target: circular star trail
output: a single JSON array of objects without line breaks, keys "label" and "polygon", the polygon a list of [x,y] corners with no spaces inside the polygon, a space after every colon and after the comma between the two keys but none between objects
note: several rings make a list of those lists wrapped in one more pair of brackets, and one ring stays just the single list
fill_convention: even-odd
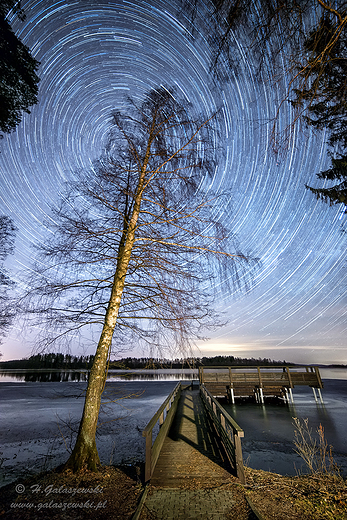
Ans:
[{"label": "circular star trail", "polygon": [[[66,180],[71,179],[77,170],[89,168],[102,151],[109,131],[112,111],[123,108],[126,95],[140,101],[149,89],[163,85],[174,86],[179,94],[200,111],[208,115],[219,109],[218,132],[222,136],[219,166],[210,186],[211,190],[230,193],[233,209],[231,213],[216,203],[213,212],[238,236],[241,250],[260,258],[262,265],[256,275],[254,287],[249,293],[231,297],[220,288],[220,305],[230,323],[200,348],[202,354],[229,354],[308,362],[347,362],[345,344],[347,315],[345,245],[341,230],[344,217],[341,208],[325,206],[304,189],[304,184],[316,184],[315,174],[328,164],[324,135],[293,132],[288,153],[279,159],[270,148],[271,123],[281,98],[281,87],[273,88],[265,69],[260,80],[255,75],[255,66],[235,36],[234,52],[238,54],[238,74],[221,62],[223,82],[210,74],[211,52],[208,42],[211,29],[208,24],[210,4],[202,2],[193,22],[184,12],[180,3],[159,1],[145,2],[76,0],[72,2],[45,0],[33,0],[21,3],[27,18],[22,22],[10,14],[9,19],[15,31],[41,64],[39,102],[23,120],[15,132],[1,140],[0,169],[1,189],[0,212],[12,216],[19,230],[15,254],[10,265],[13,273],[30,266],[33,242],[44,239],[46,233],[44,222],[49,221],[49,206],[58,200]],[[5,359],[28,355],[30,346],[17,338],[14,328],[2,347]],[[290,107],[284,107],[280,114],[279,124],[284,129],[291,121]]]}]

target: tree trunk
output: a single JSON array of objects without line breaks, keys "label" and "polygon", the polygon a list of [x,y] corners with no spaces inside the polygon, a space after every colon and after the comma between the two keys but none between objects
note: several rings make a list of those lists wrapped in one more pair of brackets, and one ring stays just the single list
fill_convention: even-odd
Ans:
[{"label": "tree trunk", "polygon": [[94,362],[90,374],[86,393],[83,413],[75,446],[65,466],[66,469],[71,469],[74,473],[84,468],[95,471],[100,462],[95,439],[102,394],[105,382],[108,354],[114,328],[112,329],[105,324],[102,332],[96,352]]},{"label": "tree trunk", "polygon": [[86,393],[83,413],[75,446],[64,468],[77,472],[82,469],[97,470],[97,466],[100,462],[95,439],[102,394],[105,385],[107,361],[114,331],[116,324],[123,291],[128,267],[135,238],[136,225],[139,216],[145,175],[150,152],[150,142],[149,142],[145,159],[141,169],[132,215],[130,221],[125,220],[124,227],[119,247],[116,271],[114,277],[111,294],[102,331],[91,370]]}]

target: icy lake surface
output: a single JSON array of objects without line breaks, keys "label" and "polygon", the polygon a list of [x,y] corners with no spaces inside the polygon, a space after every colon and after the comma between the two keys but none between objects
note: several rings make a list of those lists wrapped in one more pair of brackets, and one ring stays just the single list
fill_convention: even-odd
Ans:
[{"label": "icy lake surface", "polygon": [[[8,375],[0,377],[0,485],[42,470],[51,468],[67,460],[83,408],[83,397],[86,383],[81,381],[45,382],[25,382],[19,378],[15,379]],[[334,370],[322,369],[321,373],[324,384],[323,394],[324,404],[316,403],[311,388],[299,387],[294,388],[294,405],[289,406],[270,404],[246,404],[226,405],[227,409],[244,430],[245,436],[242,441],[244,460],[249,467],[285,474],[294,474],[304,470],[302,459],[294,452],[294,434],[293,417],[307,418],[314,434],[318,426],[322,424],[328,444],[333,446],[334,459],[347,476],[347,445],[346,441],[347,421],[347,370]],[[142,430],[180,379],[187,380],[193,375],[175,370],[170,376],[166,371],[165,378],[148,380],[150,376],[124,381],[117,374],[109,379],[106,386],[97,439],[98,451],[103,464],[137,463],[144,460],[144,440]]]}]

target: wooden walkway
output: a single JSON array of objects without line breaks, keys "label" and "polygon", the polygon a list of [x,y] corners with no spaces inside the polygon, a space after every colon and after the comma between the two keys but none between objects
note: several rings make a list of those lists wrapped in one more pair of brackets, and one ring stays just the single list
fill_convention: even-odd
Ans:
[{"label": "wooden walkway", "polygon": [[222,446],[208,417],[201,399],[199,390],[186,389],[182,393],[173,422],[163,445],[151,479],[151,486],[176,488],[195,485],[210,486],[216,486],[230,482],[232,469]]}]

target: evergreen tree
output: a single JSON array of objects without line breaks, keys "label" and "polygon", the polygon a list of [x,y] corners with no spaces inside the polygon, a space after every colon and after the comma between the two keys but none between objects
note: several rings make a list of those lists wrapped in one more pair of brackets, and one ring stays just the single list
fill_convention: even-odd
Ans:
[{"label": "evergreen tree", "polygon": [[[304,118],[307,124],[319,130],[328,129],[328,143],[331,149],[329,153],[332,164],[330,168],[317,174],[318,179],[335,182],[332,187],[320,188],[305,186],[319,198],[331,204],[344,204],[347,209],[347,29],[345,24],[340,27],[326,13],[321,18],[319,23],[311,32],[303,44],[308,55],[307,66],[309,73],[305,76],[300,89],[294,89],[295,99],[291,102],[295,108],[307,108]],[[347,10],[343,15],[347,16]]]},{"label": "evergreen tree", "polygon": [[[13,131],[20,122],[22,118],[23,111],[29,113],[29,108],[38,102],[38,88],[39,78],[37,74],[39,63],[32,55],[28,47],[21,42],[14,33],[6,18],[8,11],[17,4],[14,0],[2,0],[0,6],[0,76],[1,80],[0,85],[0,131],[7,133]],[[17,5],[16,11],[20,19],[24,18],[23,13]]]}]

